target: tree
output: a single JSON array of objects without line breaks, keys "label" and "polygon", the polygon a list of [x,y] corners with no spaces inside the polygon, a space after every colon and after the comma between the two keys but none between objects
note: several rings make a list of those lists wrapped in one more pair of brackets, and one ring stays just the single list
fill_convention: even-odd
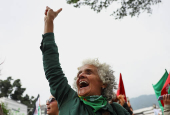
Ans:
[{"label": "tree", "polygon": [[11,99],[18,101],[22,99],[22,95],[26,89],[27,88],[21,88],[22,84],[21,86],[20,79],[18,79],[14,81],[13,85],[13,89],[15,89],[14,93],[10,95]]},{"label": "tree", "polygon": [[5,97],[9,98],[10,96],[10,98],[23,104],[27,105],[27,107],[28,115],[32,115],[32,111],[31,110],[33,109],[35,102],[36,99],[32,96],[30,97],[27,93],[24,97],[23,94],[25,92],[26,88],[22,88],[22,87],[20,79],[13,80],[15,81],[12,84],[12,79],[13,81],[12,77],[9,77],[5,80],[0,80],[0,97]]},{"label": "tree", "polygon": [[10,96],[11,92],[12,94],[13,88],[11,84],[12,79],[13,78],[9,77],[7,79],[3,81],[4,80],[0,80],[0,97],[6,97]]},{"label": "tree", "polygon": [[141,15],[139,14],[146,11],[148,11],[146,12],[151,14],[152,12],[151,6],[156,4],[161,3],[161,0],[67,0],[68,5],[69,4],[73,4],[75,6],[73,7],[79,8],[84,5],[90,6],[92,10],[96,11],[98,13],[104,9],[108,8],[111,4],[115,2],[120,3],[120,7],[115,10],[111,15],[115,17],[115,19],[121,19],[125,17],[126,16],[130,15],[132,17]]},{"label": "tree", "polygon": [[26,94],[23,98],[22,96],[21,103],[27,105],[28,109],[28,115],[32,115],[32,110],[35,104],[36,100],[32,95],[30,98],[28,94]]},{"label": "tree", "polygon": [[2,102],[0,104],[2,106],[0,106],[2,109],[3,114],[5,115],[9,115],[10,111],[11,110],[7,109],[7,104],[6,104]]}]

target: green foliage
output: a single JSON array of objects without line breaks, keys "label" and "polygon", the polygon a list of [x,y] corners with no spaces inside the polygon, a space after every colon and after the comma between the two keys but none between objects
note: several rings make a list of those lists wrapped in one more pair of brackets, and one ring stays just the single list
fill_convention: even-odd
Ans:
[{"label": "green foliage", "polygon": [[23,94],[26,89],[27,88],[22,88],[21,82],[20,79],[13,80],[15,81],[12,84],[12,79],[13,81],[12,77],[9,77],[5,80],[0,80],[0,97],[5,97],[9,98],[9,97],[14,100],[22,103],[23,104],[27,105],[28,109],[28,114],[31,115],[32,113],[31,109],[32,110],[33,109],[35,102],[36,99],[32,96],[30,97],[27,93],[24,97]]},{"label": "green foliage", "polygon": [[11,93],[13,89],[12,90],[12,85],[11,84],[12,78],[10,77],[8,77],[7,80],[2,81],[4,80],[0,80],[0,97],[8,97]]},{"label": "green foliage", "polygon": [[161,3],[161,0],[81,0],[83,1],[77,0],[67,0],[68,5],[69,4],[73,4],[75,6],[73,7],[79,8],[84,5],[89,6],[90,6],[92,10],[96,11],[98,13],[104,9],[108,8],[111,4],[115,2],[120,3],[120,7],[116,9],[117,10],[112,12],[114,13],[110,14],[116,18],[114,19],[121,19],[125,17],[126,16],[130,15],[131,17],[138,16],[143,12],[146,11],[151,14],[152,12],[151,6],[156,4]]},{"label": "green foliage", "polygon": [[16,79],[18,80],[15,80],[12,86],[13,86],[13,89],[15,89],[14,93],[10,95],[11,99],[18,101],[22,99],[22,95],[26,89],[27,88],[21,88],[22,84],[21,86],[20,79]]},{"label": "green foliage", "polygon": [[3,111],[4,115],[9,115],[10,111],[11,110],[7,109],[7,104],[6,104],[2,102],[0,104]]},{"label": "green foliage", "polygon": [[28,109],[28,115],[32,115],[32,110],[34,106],[36,100],[32,95],[30,98],[28,94],[27,93],[24,97],[23,96],[21,100],[20,100],[22,104],[23,104],[27,105]]}]

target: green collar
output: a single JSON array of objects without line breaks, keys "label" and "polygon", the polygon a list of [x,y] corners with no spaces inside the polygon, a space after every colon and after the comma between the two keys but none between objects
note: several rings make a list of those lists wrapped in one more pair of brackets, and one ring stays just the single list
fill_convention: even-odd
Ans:
[{"label": "green collar", "polygon": [[80,96],[78,97],[82,100],[80,101],[83,101],[84,104],[88,105],[94,109],[93,112],[95,112],[99,110],[100,109],[108,110],[109,112],[113,113],[112,106],[111,108],[110,103],[109,105],[106,99],[106,97],[105,99],[102,95],[100,96],[94,95],[96,96],[90,96],[84,97]]}]

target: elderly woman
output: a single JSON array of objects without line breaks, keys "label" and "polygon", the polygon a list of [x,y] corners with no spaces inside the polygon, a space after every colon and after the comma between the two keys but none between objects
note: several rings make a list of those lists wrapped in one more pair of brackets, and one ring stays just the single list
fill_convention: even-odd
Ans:
[{"label": "elderly woman", "polygon": [[45,74],[48,81],[49,81],[50,89],[51,94],[54,96],[58,103],[59,113],[59,115],[118,115],[116,114],[125,115],[123,114],[129,115],[129,113],[122,107],[118,104],[114,103],[109,105],[108,100],[112,99],[113,87],[115,88],[115,78],[113,74],[113,72],[110,68],[110,66],[104,63],[102,64],[97,60],[87,60],[83,62],[82,66],[78,68],[78,73],[76,79],[76,91],[71,88],[68,84],[67,78],[65,76],[60,66],[59,59],[59,55],[57,46],[55,43],[53,29],[53,21],[61,11],[63,9],[59,9],[59,10],[54,12],[53,10],[48,7],[47,7],[45,11],[45,19],[44,17],[45,25],[43,38],[40,49],[42,50],[43,58],[43,62]]}]

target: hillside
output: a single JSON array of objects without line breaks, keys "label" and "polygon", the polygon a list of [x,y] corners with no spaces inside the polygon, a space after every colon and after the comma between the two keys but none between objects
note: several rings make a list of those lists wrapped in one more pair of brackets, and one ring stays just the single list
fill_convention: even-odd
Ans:
[{"label": "hillside", "polygon": [[155,94],[150,94],[152,95],[142,95],[138,97],[134,98],[130,98],[130,102],[133,109],[133,110],[137,110],[138,109],[153,106],[151,105],[155,104],[159,107],[158,101],[157,100]]}]

